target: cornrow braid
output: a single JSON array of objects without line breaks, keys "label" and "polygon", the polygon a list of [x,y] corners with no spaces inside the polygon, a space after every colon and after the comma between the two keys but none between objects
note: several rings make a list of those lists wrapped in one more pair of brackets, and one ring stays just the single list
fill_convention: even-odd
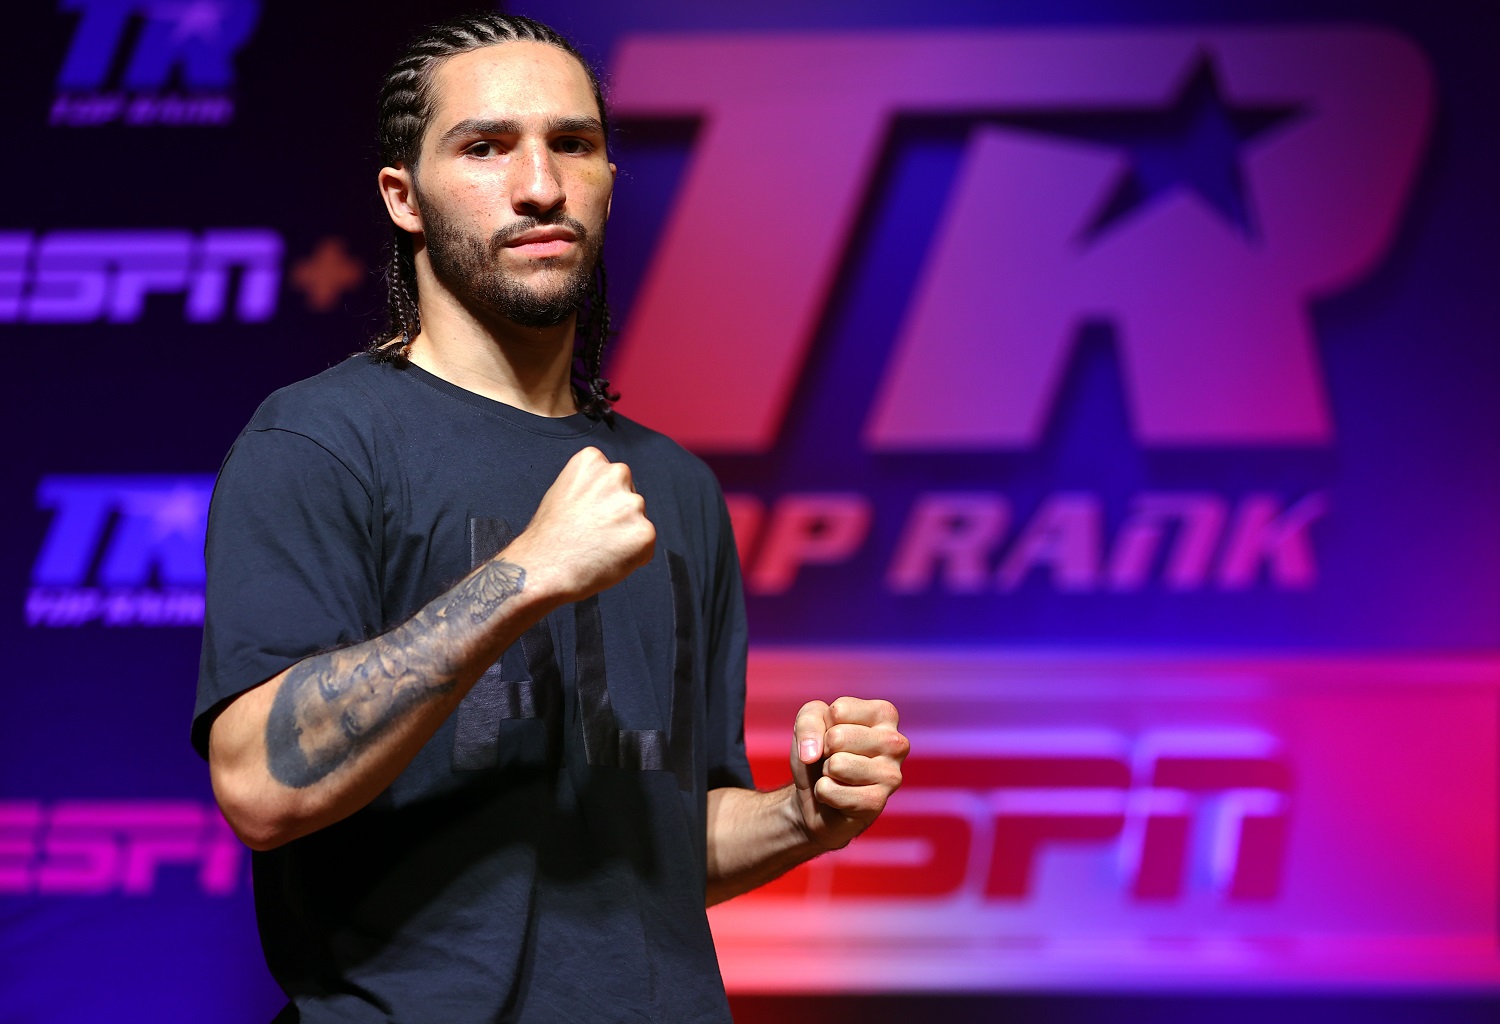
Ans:
[{"label": "cornrow braid", "polygon": [[[550,27],[520,15],[476,11],[425,28],[394,62],[381,84],[378,103],[378,136],[381,165],[416,169],[422,138],[434,112],[432,82],[437,66],[450,57],[487,46],[514,41],[534,41],[556,46],[577,60],[587,75],[608,142],[610,125],[600,80],[594,69],[573,44]],[[384,273],[387,290],[387,321],[366,349],[373,361],[404,363],[410,343],[422,329],[412,235],[392,224],[388,258]],[[575,335],[573,386],[580,409],[593,418],[607,417],[619,394],[609,391],[609,382],[601,376],[603,354],[610,332],[604,264],[601,256]]]},{"label": "cornrow braid", "polygon": [[591,418],[610,418],[612,403],[619,401],[619,394],[610,390],[610,381],[602,376],[603,353],[611,334],[611,318],[607,300],[607,276],[602,257],[595,270],[585,312],[581,314],[577,334],[581,342],[576,348],[572,380],[580,409]]}]

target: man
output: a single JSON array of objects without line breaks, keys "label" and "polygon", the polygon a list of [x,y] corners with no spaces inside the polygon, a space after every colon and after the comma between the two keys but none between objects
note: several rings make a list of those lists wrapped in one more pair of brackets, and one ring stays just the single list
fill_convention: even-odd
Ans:
[{"label": "man", "polygon": [[[575,50],[548,28],[519,17],[483,13],[430,29],[394,66],[382,90],[380,191],[395,228],[391,341],[269,398],[237,441],[221,472],[210,517],[208,607],[194,735],[225,816],[254,854],[257,912],[269,967],[291,999],[283,1021],[728,1020],[704,909],[848,841],[876,818],[898,783],[907,747],[889,703],[848,698],[804,705],[793,724],[792,785],[771,794],[753,791],[743,746],[745,624],[735,551],[723,500],[707,467],[668,440],[614,413],[598,367],[608,315],[593,283],[615,176],[599,84]],[[576,343],[580,306],[586,307],[587,338]]]}]

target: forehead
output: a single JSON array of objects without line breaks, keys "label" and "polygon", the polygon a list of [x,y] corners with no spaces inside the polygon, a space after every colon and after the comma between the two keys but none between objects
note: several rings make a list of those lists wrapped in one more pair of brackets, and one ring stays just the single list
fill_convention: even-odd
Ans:
[{"label": "forehead", "polygon": [[433,117],[429,127],[441,132],[457,122],[468,118],[503,119],[523,119],[529,116],[600,116],[588,76],[579,60],[552,44],[529,41],[515,41],[492,45],[458,54],[442,62],[434,71],[432,81]]}]

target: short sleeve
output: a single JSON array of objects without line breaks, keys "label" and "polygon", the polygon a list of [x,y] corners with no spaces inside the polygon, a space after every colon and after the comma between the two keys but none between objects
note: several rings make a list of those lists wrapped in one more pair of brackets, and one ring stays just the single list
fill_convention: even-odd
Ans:
[{"label": "short sleeve", "polygon": [[748,630],[738,554],[726,505],[714,486],[720,520],[709,595],[707,727],[707,788],[733,787],[755,788],[746,752],[744,730]]},{"label": "short sleeve", "polygon": [[191,741],[205,760],[212,721],[233,699],[310,655],[363,640],[378,633],[381,620],[372,489],[344,462],[308,436],[282,429],[251,429],[241,435],[223,465],[212,496],[205,548],[207,574],[202,654]]}]

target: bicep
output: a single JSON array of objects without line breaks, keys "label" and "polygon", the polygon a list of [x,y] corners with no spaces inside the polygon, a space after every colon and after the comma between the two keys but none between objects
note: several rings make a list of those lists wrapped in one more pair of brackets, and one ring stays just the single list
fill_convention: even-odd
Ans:
[{"label": "bicep", "polygon": [[[207,757],[210,733],[224,714],[296,663],[316,653],[353,643],[379,632],[381,604],[373,537],[376,526],[375,506],[366,485],[347,466],[314,441],[289,431],[270,430],[247,433],[235,446],[216,483],[205,549],[207,572],[203,647],[193,731],[194,744]],[[254,707],[268,698],[263,694],[245,706]]]}]

